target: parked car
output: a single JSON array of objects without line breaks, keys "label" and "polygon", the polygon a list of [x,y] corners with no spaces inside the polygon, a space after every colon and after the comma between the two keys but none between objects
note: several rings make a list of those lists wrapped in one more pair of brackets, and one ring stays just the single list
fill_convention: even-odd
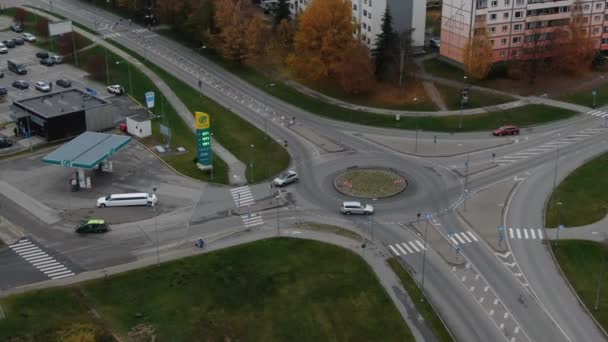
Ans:
[{"label": "parked car", "polygon": [[359,202],[343,202],[343,203],[340,210],[344,215],[356,214],[369,215],[374,213],[374,210],[373,206]]},{"label": "parked car", "polygon": [[15,80],[12,84],[13,87],[20,89],[28,89],[29,87],[29,83],[23,80]]},{"label": "parked car", "polygon": [[517,135],[521,132],[517,126],[510,125],[508,126],[503,126],[493,131],[493,135],[496,136],[513,135]]},{"label": "parked car", "polygon": [[51,87],[48,82],[44,81],[37,81],[35,84],[35,89],[36,89],[42,92],[47,92],[51,91]]},{"label": "parked car", "polygon": [[0,43],[0,54],[4,54],[8,53],[8,49],[4,44]]},{"label": "parked car", "polygon": [[36,53],[36,57],[40,59],[49,58],[49,53],[45,51],[40,51]]},{"label": "parked car", "polygon": [[78,233],[104,233],[108,231],[109,229],[108,225],[106,224],[104,220],[98,219],[89,219],[91,220],[81,222],[78,226],[77,226],[75,231]]},{"label": "parked car", "polygon": [[63,57],[58,55],[53,55],[49,57],[52,61],[53,59],[54,64],[59,64],[63,63]]},{"label": "parked car", "polygon": [[14,23],[10,25],[10,30],[18,33],[23,32],[23,29],[20,24]]},{"label": "parked car", "polygon": [[12,39],[12,41],[14,41],[16,45],[24,45],[24,39],[17,37],[19,38]]},{"label": "parked car", "polygon": [[8,94],[8,91],[6,87],[0,87],[0,96],[3,96]]},{"label": "parked car", "polygon": [[8,148],[13,146],[13,142],[10,139],[6,138],[0,138],[0,148]]},{"label": "parked car", "polygon": [[298,181],[298,177],[296,172],[291,170],[286,172],[285,172],[278,177],[273,180],[273,182],[274,186],[281,187],[289,184]]},{"label": "parked car", "polygon": [[37,37],[29,33],[24,33],[23,36],[23,40],[30,42],[35,42]]},{"label": "parked car", "polygon": [[72,87],[71,86],[71,81],[66,79],[60,79],[56,81],[55,84],[64,88]]},{"label": "parked car", "polygon": [[107,87],[107,90],[111,93],[117,95],[122,95],[124,92],[124,88],[120,85],[111,85]]},{"label": "parked car", "polygon": [[1,42],[8,48],[14,48],[16,45],[14,41],[12,40],[5,40]]},{"label": "parked car", "polygon": [[50,58],[44,58],[40,60],[40,63],[41,65],[52,66],[55,64],[53,60]]}]

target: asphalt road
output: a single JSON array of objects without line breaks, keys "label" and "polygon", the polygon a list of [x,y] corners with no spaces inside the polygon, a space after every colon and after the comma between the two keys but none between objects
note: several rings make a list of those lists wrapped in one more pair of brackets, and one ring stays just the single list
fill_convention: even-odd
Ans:
[{"label": "asphalt road", "polygon": [[[297,170],[302,181],[286,190],[293,206],[278,212],[287,219],[339,221],[371,236],[371,223],[368,218],[344,218],[336,213],[339,203],[346,198],[333,190],[331,182],[337,173],[351,166],[380,166],[398,170],[410,182],[407,191],[393,198],[374,201],[377,213],[373,230],[374,241],[383,246],[419,238],[400,224],[415,219],[417,213],[430,213],[439,225],[435,228],[445,234],[467,230],[455,215],[452,209],[464,199],[465,183],[470,193],[506,178],[527,177],[511,201],[506,222],[510,226],[542,226],[542,208],[552,179],[548,176],[559,150],[560,161],[568,165],[560,174],[583,162],[581,150],[588,156],[602,150],[608,134],[600,127],[604,121],[582,115],[566,121],[524,130],[515,143],[493,149],[447,158],[421,158],[402,154],[357,136],[365,133],[412,138],[415,133],[355,125],[321,118],[270,96],[181,45],[140,27],[113,26],[118,20],[114,15],[92,7],[85,2],[70,0],[54,0],[52,10],[92,28],[97,27],[101,34],[132,49],[196,88],[200,76],[203,80],[203,93],[262,129],[266,129],[273,139],[288,141],[293,168]],[[459,341],[596,341],[605,339],[588,316],[580,307],[564,283],[542,244],[532,245],[515,240],[510,247],[531,287],[525,287],[499,260],[494,252],[483,243],[464,247],[462,253],[467,265],[456,269],[430,248],[426,255],[425,276],[425,291]],[[177,216],[160,223],[162,248],[171,248],[197,236],[212,238],[242,225],[238,217],[224,217],[215,213],[234,206],[228,199],[216,202],[213,210],[202,207],[195,211],[201,220],[184,228],[184,223]],[[78,250],[91,248],[101,253],[126,253],[123,258],[101,258],[95,262],[82,263],[80,267],[94,269],[155,253],[153,242],[133,233],[132,239],[125,238],[119,246],[108,241],[79,241],[80,247],[60,251],[77,260]],[[301,125],[331,139],[344,148],[344,152],[326,153],[319,144],[296,133],[285,125],[293,116]],[[489,308],[467,284],[466,272],[473,272],[475,280],[483,282],[485,291],[492,294],[495,308]],[[494,152],[497,166],[464,179],[453,171],[469,160],[469,167],[491,162]],[[440,134],[441,141],[466,140],[472,143],[494,139],[486,133]],[[418,253],[401,257],[420,281],[422,277],[422,254]],[[49,232],[40,239],[51,245],[55,241],[73,238]],[[269,184],[261,184],[251,187],[256,198],[265,197]],[[44,228],[23,223],[31,235],[44,234]],[[272,225],[274,212],[263,212],[264,223]],[[427,141],[432,138],[430,134],[420,138]],[[152,230],[143,235],[151,238]]]}]

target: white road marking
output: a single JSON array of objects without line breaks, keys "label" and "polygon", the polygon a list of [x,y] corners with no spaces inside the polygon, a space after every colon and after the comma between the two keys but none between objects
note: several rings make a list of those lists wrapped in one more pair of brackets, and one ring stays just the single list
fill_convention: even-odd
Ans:
[{"label": "white road marking", "polygon": [[528,239],[528,233],[527,229],[523,228],[525,229],[522,229],[524,233],[524,238],[527,239]]},{"label": "white road marking", "polygon": [[413,249],[417,252],[421,252],[420,251],[412,241],[409,241],[409,243]]},{"label": "white road marking", "polygon": [[473,240],[477,242],[478,240],[474,234],[470,231],[467,231],[467,232]]},{"label": "white road marking", "polygon": [[539,239],[543,239],[543,235],[542,230],[540,227],[538,230],[538,235]]},{"label": "white road marking", "polygon": [[408,252],[410,253],[414,253],[410,247],[409,249],[409,247],[406,243],[402,243],[403,247],[405,247]]},{"label": "white road marking", "polygon": [[536,239],[536,237],[534,229],[530,229],[531,237],[532,239]]},{"label": "white road marking", "polygon": [[519,228],[516,228],[517,238],[520,239],[521,239],[521,233]]},{"label": "white road marking", "polygon": [[489,286],[485,286],[484,288],[484,292],[488,292],[489,288]]},{"label": "white road marking", "polygon": [[514,235],[513,228],[509,228],[509,230],[510,238],[513,239],[514,237]]},{"label": "white road marking", "polygon": [[479,300],[479,303],[483,303],[483,302],[485,298],[483,297],[482,296]]},{"label": "white road marking", "polygon": [[416,240],[416,242],[420,247],[423,251],[424,250],[426,249],[423,243],[418,240]]},{"label": "white road marking", "polygon": [[494,299],[493,304],[493,305],[497,305],[499,301],[497,300],[499,299]]},{"label": "white road marking", "polygon": [[469,243],[473,241],[469,239],[466,233],[467,232],[462,232],[461,234],[464,239]]},{"label": "white road marking", "polygon": [[456,233],[454,234],[459,241],[463,244],[466,242],[460,237],[458,233]]},{"label": "white road marking", "polygon": [[396,247],[405,255],[407,255],[407,252],[397,244],[396,243]]},{"label": "white road marking", "polygon": [[455,246],[456,245],[459,243],[453,238],[455,237],[451,236],[450,236],[450,238]]},{"label": "white road marking", "polygon": [[396,250],[394,247],[389,245],[389,247],[394,254],[398,256],[400,255]]}]

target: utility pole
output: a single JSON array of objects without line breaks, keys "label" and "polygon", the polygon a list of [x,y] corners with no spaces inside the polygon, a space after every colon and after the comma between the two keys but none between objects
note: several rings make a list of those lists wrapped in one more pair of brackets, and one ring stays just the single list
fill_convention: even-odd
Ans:
[{"label": "utility pole", "polygon": [[423,254],[422,271],[421,290],[422,296],[420,300],[422,302],[423,302],[425,297],[424,292],[425,269],[426,260],[427,240],[427,234],[430,216],[429,213],[424,214],[426,218],[426,222],[424,234],[424,243]]},{"label": "utility pole", "polygon": [[276,212],[277,224],[277,237],[280,237],[280,221],[279,210],[280,206],[279,205],[280,197],[278,194],[275,198],[277,199],[277,208]]},{"label": "utility pole", "polygon": [[464,211],[468,210],[467,209],[468,191],[469,191],[468,187],[469,171],[470,157],[470,153],[467,153],[467,159],[465,163],[465,180],[464,199]]},{"label": "utility pole", "polygon": [[[158,225],[157,212],[155,203],[152,203],[152,205],[154,209],[155,220],[156,238],[156,246],[157,262],[157,266],[160,266],[159,246],[159,236]],[[155,186],[153,189],[154,196],[156,197],[156,192],[157,188]]]}]

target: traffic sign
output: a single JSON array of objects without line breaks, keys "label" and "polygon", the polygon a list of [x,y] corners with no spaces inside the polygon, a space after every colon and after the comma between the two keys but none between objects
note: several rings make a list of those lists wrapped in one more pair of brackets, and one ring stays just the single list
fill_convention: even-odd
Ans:
[{"label": "traffic sign", "polygon": [[155,103],[155,93],[151,91],[150,92],[146,92],[145,95],[146,105],[148,109],[150,109],[154,107]]}]

